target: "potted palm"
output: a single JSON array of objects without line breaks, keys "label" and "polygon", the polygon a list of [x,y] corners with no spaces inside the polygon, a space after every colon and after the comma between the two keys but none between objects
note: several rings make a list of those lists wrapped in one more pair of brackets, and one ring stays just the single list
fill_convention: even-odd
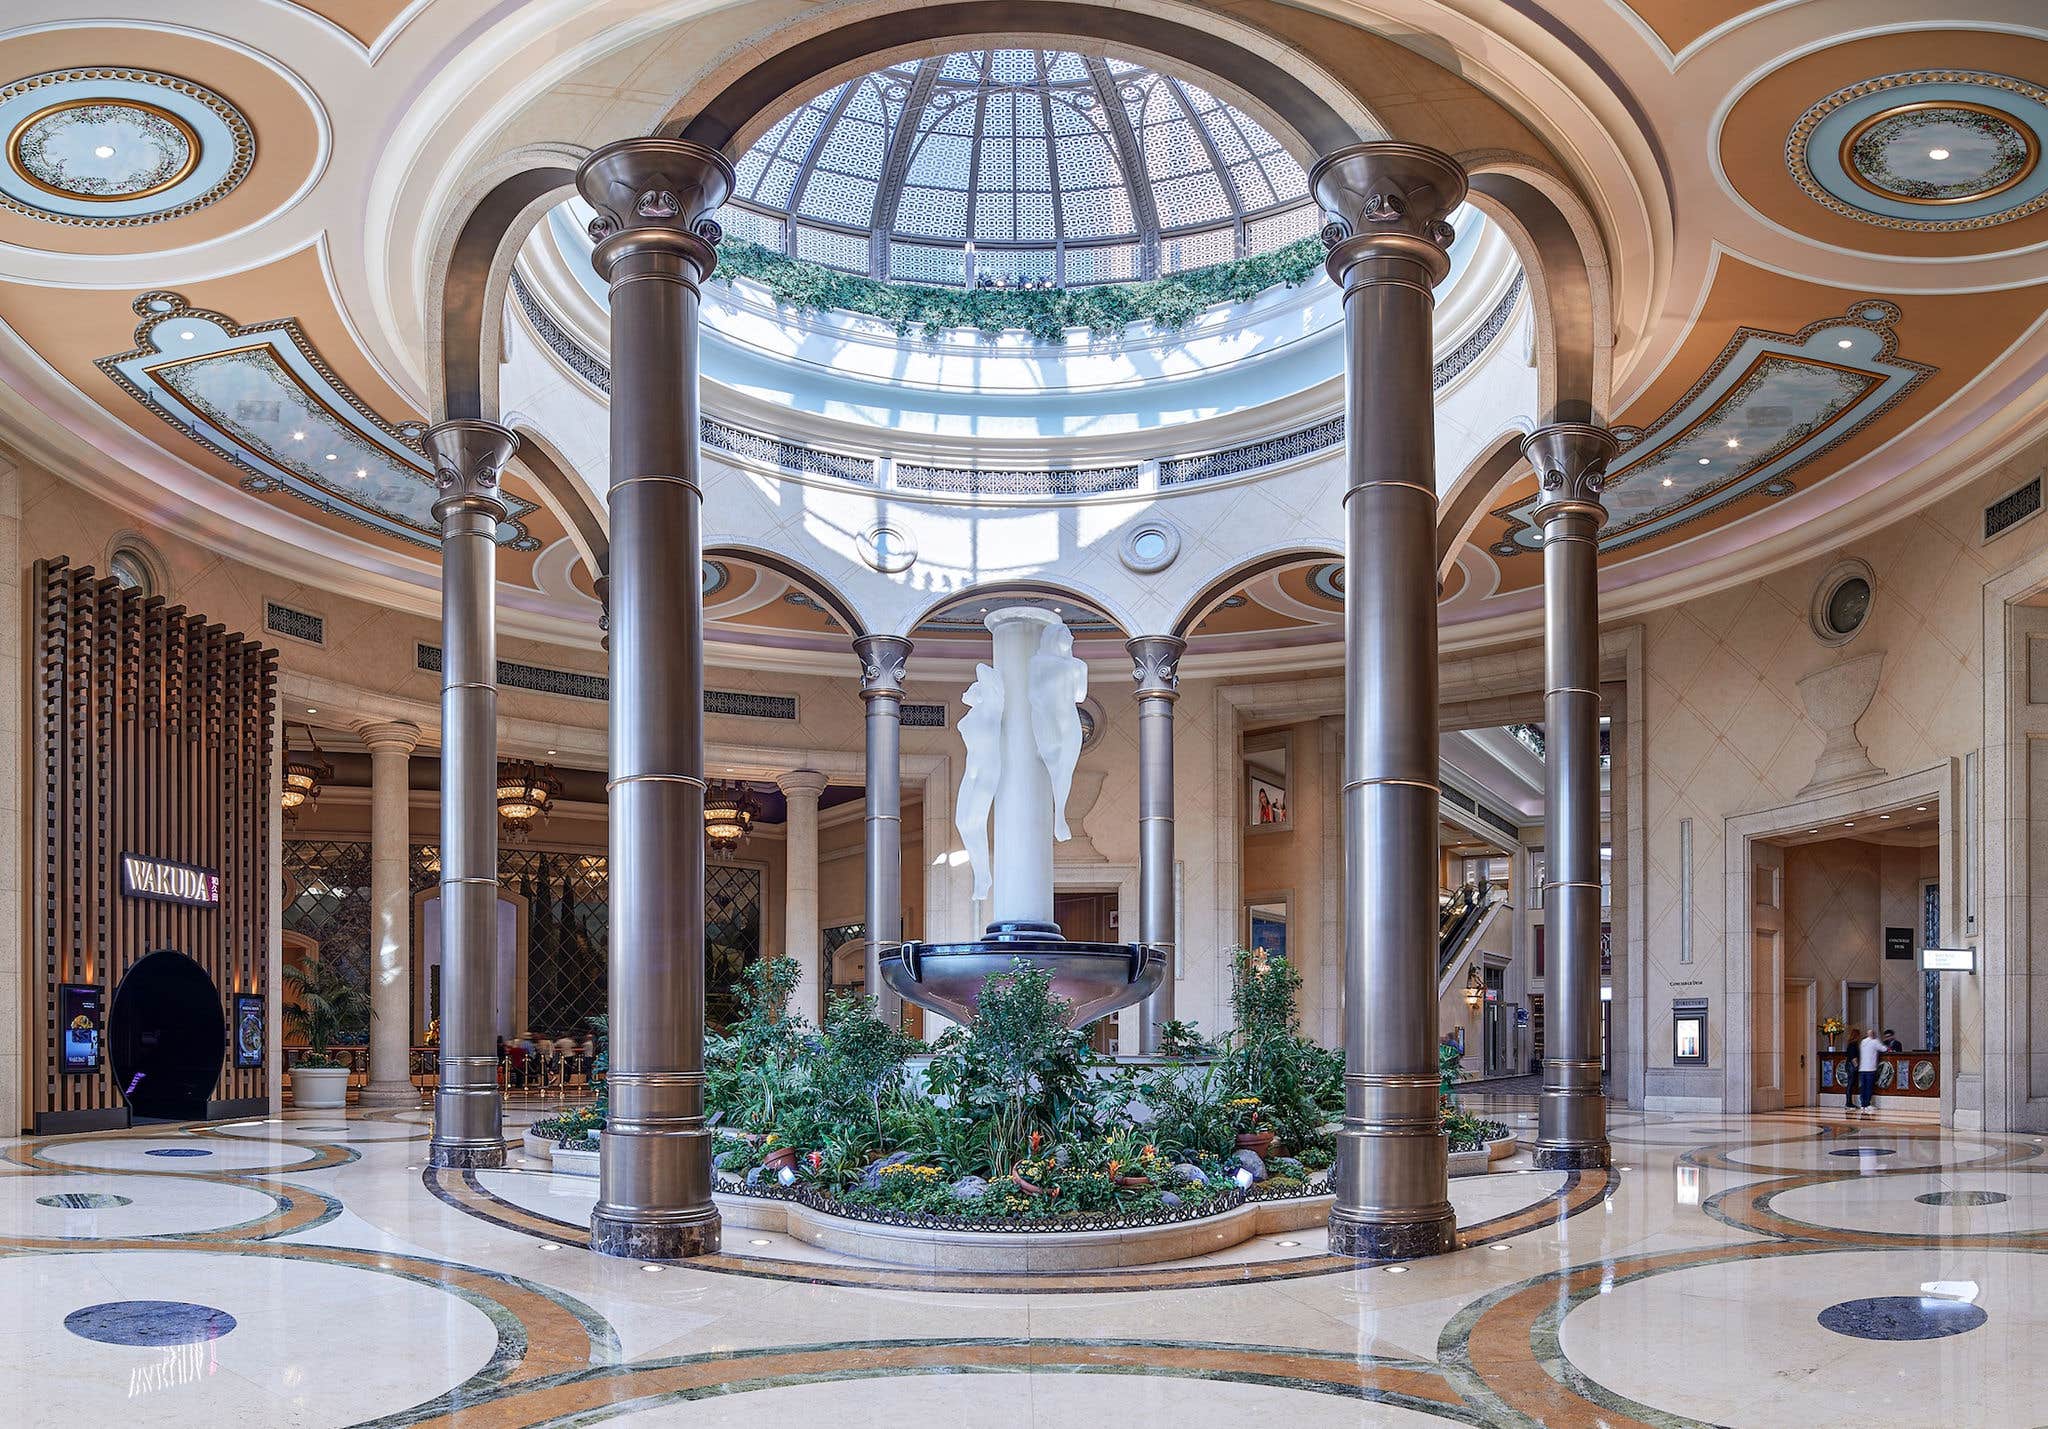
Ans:
[{"label": "potted palm", "polygon": [[337,1039],[366,1030],[374,1012],[368,991],[352,982],[338,963],[318,957],[303,965],[288,965],[282,972],[287,998],[284,1018],[293,1031],[305,1037],[309,1051],[290,1071],[293,1104],[300,1108],[338,1108],[346,1105],[349,1064],[330,1055],[330,1048]]}]

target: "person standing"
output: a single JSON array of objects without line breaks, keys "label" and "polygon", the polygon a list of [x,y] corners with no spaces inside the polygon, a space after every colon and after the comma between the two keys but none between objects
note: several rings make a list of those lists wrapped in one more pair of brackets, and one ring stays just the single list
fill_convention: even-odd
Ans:
[{"label": "person standing", "polygon": [[1858,1047],[1860,1115],[1867,1118],[1875,1115],[1873,1102],[1879,1064],[1884,1050],[1884,1043],[1874,1030],[1866,1034]]},{"label": "person standing", "polygon": [[1863,1029],[1852,1027],[1847,1030],[1843,1049],[1849,1054],[1841,1064],[1843,1070],[1842,1083],[1845,1100],[1845,1109],[1853,1114],[1857,1108],[1857,1097],[1860,1078],[1857,1069],[1860,1061],[1859,1048]]}]

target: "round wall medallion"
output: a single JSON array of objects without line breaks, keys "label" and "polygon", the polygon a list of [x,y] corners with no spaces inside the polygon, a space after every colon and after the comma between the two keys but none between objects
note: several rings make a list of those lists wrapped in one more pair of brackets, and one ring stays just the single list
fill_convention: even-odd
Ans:
[{"label": "round wall medallion", "polygon": [[1808,196],[1838,215],[1888,228],[1924,232],[1964,231],[2009,222],[2048,207],[2048,168],[2041,165],[2042,133],[2048,133],[2048,88],[2007,76],[1977,71],[1931,70],[1887,75],[1839,90],[1807,109],[1788,136],[1785,158],[1793,179]]},{"label": "round wall medallion", "polygon": [[909,569],[917,560],[917,548],[914,538],[898,528],[887,525],[875,525],[860,533],[857,538],[857,546],[863,561],[873,569],[884,574],[897,574]]},{"label": "round wall medallion", "polygon": [[1158,519],[1150,519],[1134,526],[1125,533],[1120,546],[1120,559],[1127,568],[1139,574],[1151,574],[1165,569],[1176,560],[1181,548],[1181,536],[1174,526]]},{"label": "round wall medallion", "polygon": [[0,206],[44,221],[90,227],[132,226],[175,218],[217,201],[242,181],[254,160],[254,135],[246,119],[220,95],[189,80],[125,67],[51,71],[0,86]]},{"label": "round wall medallion", "polygon": [[1847,560],[1836,564],[1826,572],[1816,586],[1809,610],[1810,625],[1817,638],[1827,645],[1840,646],[1852,640],[1867,623],[1874,597],[1875,579],[1873,570],[1862,560]]}]

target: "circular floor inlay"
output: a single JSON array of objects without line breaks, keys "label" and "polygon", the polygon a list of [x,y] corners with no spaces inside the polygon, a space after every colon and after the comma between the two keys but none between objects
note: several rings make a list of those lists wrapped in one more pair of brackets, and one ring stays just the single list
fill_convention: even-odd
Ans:
[{"label": "circular floor inlay", "polygon": [[1963,1301],[1913,1296],[1885,1296],[1839,1302],[1822,1310],[1817,1319],[1824,1328],[1846,1336],[1871,1340],[1894,1341],[1937,1339],[1961,1334],[1985,1324],[1989,1316],[1980,1307]]},{"label": "circular floor inlay", "polygon": [[1913,1198],[1919,1203],[1932,1206],[1951,1207],[1978,1207],[2006,1203],[2011,1198],[2004,1193],[1982,1190],[1964,1190],[1960,1191],[1942,1191],[1923,1194]]},{"label": "circular floor inlay", "polygon": [[212,1151],[199,1148],[158,1148],[145,1151],[146,1155],[161,1157],[201,1157],[214,1155]]},{"label": "circular floor inlay", "polygon": [[38,1197],[37,1204],[50,1208],[73,1209],[100,1209],[127,1206],[133,1203],[131,1198],[114,1194],[77,1192],[55,1194]]},{"label": "circular floor inlay", "polygon": [[1886,1156],[1895,1154],[1894,1149],[1879,1147],[1860,1147],[1831,1150],[1827,1153],[1832,1156],[1842,1157],[1859,1156]]},{"label": "circular floor inlay", "polygon": [[75,1310],[65,1317],[65,1328],[82,1338],[113,1345],[157,1347],[219,1339],[236,1329],[236,1319],[224,1310],[187,1302],[131,1300],[100,1303]]}]

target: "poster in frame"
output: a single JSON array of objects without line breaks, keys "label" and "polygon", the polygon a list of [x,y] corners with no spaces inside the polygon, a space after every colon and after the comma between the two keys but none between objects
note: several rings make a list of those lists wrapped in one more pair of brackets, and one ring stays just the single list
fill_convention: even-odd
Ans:
[{"label": "poster in frame", "polygon": [[1252,772],[1247,777],[1247,821],[1252,828],[1281,828],[1289,826],[1288,795],[1285,784]]},{"label": "poster in frame", "polygon": [[1288,916],[1284,909],[1269,905],[1252,907],[1248,911],[1248,945],[1251,950],[1264,953],[1269,957],[1287,957],[1289,952]]},{"label": "poster in frame", "polygon": [[94,1072],[101,1066],[103,1030],[101,989],[95,984],[64,983],[59,986],[60,1068],[66,1074]]},{"label": "poster in frame", "polygon": [[234,1016],[232,1026],[234,1065],[238,1068],[256,1068],[264,1065],[266,1026],[263,995],[236,994],[234,1000]]}]

